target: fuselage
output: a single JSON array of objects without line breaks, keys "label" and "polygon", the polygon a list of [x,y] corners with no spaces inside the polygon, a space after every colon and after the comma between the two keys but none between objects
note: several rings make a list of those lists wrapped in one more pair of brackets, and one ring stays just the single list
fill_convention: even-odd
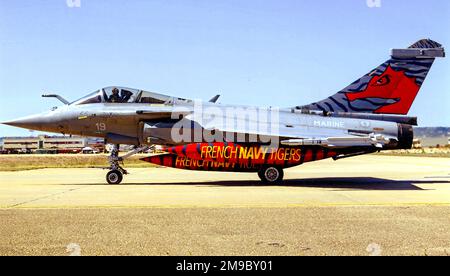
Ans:
[{"label": "fuselage", "polygon": [[[213,117],[213,128],[246,133],[252,132],[244,123],[239,126],[239,122],[253,124],[259,135],[287,139],[292,136],[296,138],[303,133],[305,137],[341,137],[351,134],[357,135],[380,134],[389,139],[400,141],[399,130],[401,124],[387,121],[327,116],[314,114],[302,114],[291,109],[261,108],[249,106],[223,105],[201,102],[202,110],[197,110],[196,104],[192,103],[172,104],[167,105],[161,104],[156,105],[133,103],[126,104],[116,103],[100,103],[80,105],[69,105],[61,106],[51,111],[27,117],[11,122],[11,124],[35,130],[75,135],[105,138],[111,143],[116,143],[114,137],[130,138],[127,144],[137,145],[144,144],[179,145],[194,142],[205,142],[205,139],[190,141],[175,141],[171,136],[173,129],[180,121],[180,117],[186,118],[193,117],[202,125],[199,130],[204,131],[208,124],[207,120]],[[276,118],[266,118],[260,119],[261,114],[276,114]],[[385,149],[399,148],[398,144],[394,143]],[[230,119],[235,120],[234,124],[226,126]],[[234,142],[251,142],[249,141],[230,141]]]},{"label": "fuselage", "polygon": [[159,165],[181,169],[244,172],[256,172],[264,182],[275,183],[283,178],[283,168],[293,167],[308,162],[329,158],[338,159],[382,150],[410,148],[413,140],[412,124],[416,122],[415,118],[393,115],[327,112],[306,109],[263,107],[217,104],[213,102],[194,101],[133,89],[121,89],[126,97],[106,92],[115,90],[107,87],[74,102],[55,108],[50,111],[7,122],[6,124],[29,129],[73,135],[104,138],[106,143],[115,145],[110,158],[110,171],[107,175],[107,183],[120,183],[126,171],[119,165],[118,144],[135,145],[138,152],[147,145],[162,145],[164,154],[142,158],[142,160]]}]

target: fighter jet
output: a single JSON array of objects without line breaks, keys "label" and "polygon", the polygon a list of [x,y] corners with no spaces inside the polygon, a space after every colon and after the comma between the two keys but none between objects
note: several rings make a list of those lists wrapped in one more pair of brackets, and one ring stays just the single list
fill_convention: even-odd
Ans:
[{"label": "fighter jet", "polygon": [[[113,145],[109,159],[110,166],[105,180],[111,184],[120,184],[127,172],[122,166],[125,159],[136,153],[145,152],[154,145],[162,145],[163,153],[146,157],[141,160],[159,165],[181,169],[205,171],[255,172],[264,183],[277,184],[283,180],[283,169],[326,158],[339,159],[386,150],[401,149],[411,149],[413,140],[413,126],[417,125],[417,117],[406,116],[436,57],[445,57],[445,50],[440,44],[429,39],[423,39],[404,49],[393,49],[388,60],[335,94],[323,100],[309,104],[282,108],[227,105],[217,103],[219,94],[208,101],[197,101],[147,91],[116,86],[99,89],[71,103],[59,95],[49,94],[42,97],[55,97],[65,104],[50,111],[4,123],[9,125],[28,129],[74,135],[105,138],[105,142]],[[120,144],[133,145],[135,150],[119,157]]]}]

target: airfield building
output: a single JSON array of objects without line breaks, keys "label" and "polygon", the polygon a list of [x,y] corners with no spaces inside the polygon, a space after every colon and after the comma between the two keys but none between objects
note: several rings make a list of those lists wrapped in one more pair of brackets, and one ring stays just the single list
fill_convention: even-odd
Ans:
[{"label": "airfield building", "polygon": [[72,153],[81,152],[86,147],[90,146],[96,148],[100,148],[104,147],[102,142],[98,141],[90,140],[86,138],[80,137],[52,136],[46,136],[42,135],[37,137],[7,137],[3,138],[3,151],[11,153]]}]

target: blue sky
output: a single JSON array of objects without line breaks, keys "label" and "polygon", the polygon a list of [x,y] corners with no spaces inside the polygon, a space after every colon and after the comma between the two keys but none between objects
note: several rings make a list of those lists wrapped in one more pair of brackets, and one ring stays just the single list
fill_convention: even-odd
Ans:
[{"label": "blue sky", "polygon": [[[345,1],[315,0],[266,1],[260,0],[149,0],[81,0],[80,8],[69,8],[65,0],[0,0],[0,122],[47,110],[59,103],[54,100],[39,98],[44,91],[57,92],[72,101],[101,87],[115,85],[132,87],[198,99],[208,99],[218,93],[222,94],[221,102],[242,104],[283,107],[309,103],[328,97],[388,59],[389,49],[408,46],[420,38],[431,38],[450,48],[450,0],[419,1],[403,0],[381,0],[380,8],[369,8],[365,0],[349,0]],[[450,126],[450,62],[448,58],[437,60],[410,111],[410,115],[418,116],[421,126]],[[0,136],[29,135],[28,131],[0,125]]]}]

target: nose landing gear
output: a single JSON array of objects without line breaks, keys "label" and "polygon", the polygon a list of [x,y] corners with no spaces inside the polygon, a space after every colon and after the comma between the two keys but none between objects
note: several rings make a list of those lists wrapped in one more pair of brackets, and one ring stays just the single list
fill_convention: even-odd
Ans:
[{"label": "nose landing gear", "polygon": [[106,180],[108,184],[116,185],[121,183],[124,175],[129,173],[121,166],[119,162],[122,162],[123,166],[123,160],[130,157],[135,154],[146,150],[151,148],[147,146],[139,147],[129,152],[123,156],[119,157],[119,145],[113,145],[110,156],[109,156],[108,160],[110,164],[109,171],[106,176]]}]

